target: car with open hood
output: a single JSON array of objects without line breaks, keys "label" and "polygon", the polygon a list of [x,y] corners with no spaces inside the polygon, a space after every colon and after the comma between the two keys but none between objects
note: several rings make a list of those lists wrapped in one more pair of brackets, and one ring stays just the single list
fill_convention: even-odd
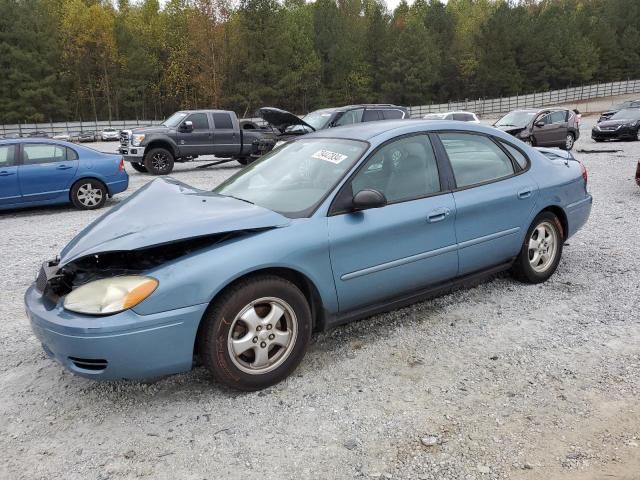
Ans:
[{"label": "car with open hood", "polygon": [[240,171],[210,191],[197,189],[167,177],[150,182],[82,230],[54,259],[45,262],[24,297],[32,329],[47,354],[75,374],[98,380],[147,378],[187,371],[198,357],[216,380],[240,390],[257,390],[283,380],[302,361],[313,331],[320,331],[433,296],[503,270],[511,270],[518,279],[535,284],[547,280],[558,267],[564,243],[584,225],[590,214],[592,199],[587,190],[587,170],[579,162],[552,159],[497,129],[463,122],[405,120],[367,123],[311,133],[286,143]]},{"label": "car with open hood", "polygon": [[570,151],[580,136],[579,117],[576,111],[564,108],[546,108],[544,109],[531,109],[513,110],[494,123],[494,127],[508,133],[533,146],[552,147],[558,147]]},{"label": "car with open hood", "polygon": [[593,127],[591,136],[594,141],[599,142],[609,140],[635,140],[640,141],[640,107],[624,108],[617,112],[608,119],[600,122]]},{"label": "car with open hood", "polygon": [[286,141],[298,136],[325,129],[373,121],[406,119],[410,118],[408,108],[391,104],[359,104],[340,107],[326,108],[313,111],[301,117],[281,109],[270,107],[263,107],[258,110],[258,115],[279,131],[276,145],[280,145]]}]

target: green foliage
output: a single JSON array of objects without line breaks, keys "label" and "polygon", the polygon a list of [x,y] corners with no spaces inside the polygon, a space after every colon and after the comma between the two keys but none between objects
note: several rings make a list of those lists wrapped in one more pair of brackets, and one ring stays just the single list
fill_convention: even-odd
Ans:
[{"label": "green foliage", "polygon": [[78,119],[161,118],[179,108],[229,108],[248,116],[261,106],[270,105],[301,113],[324,106],[363,102],[392,102],[408,105],[468,98],[520,94],[587,83],[640,77],[640,1],[622,0],[447,0],[416,0],[410,5],[403,0],[392,13],[382,0],[194,0],[0,0],[0,123]]}]

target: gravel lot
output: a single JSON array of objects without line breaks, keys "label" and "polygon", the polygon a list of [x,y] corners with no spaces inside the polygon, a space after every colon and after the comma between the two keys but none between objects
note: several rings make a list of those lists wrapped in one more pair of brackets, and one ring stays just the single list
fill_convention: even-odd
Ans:
[{"label": "gravel lot", "polygon": [[[55,256],[79,229],[101,213],[76,211],[69,207],[43,208],[0,214],[3,243],[0,318],[0,479],[172,479],[271,478],[380,478],[452,480],[517,479],[640,479],[640,254],[640,190],[631,179],[640,153],[640,142],[595,144],[588,133],[595,120],[587,118],[575,150],[588,167],[594,204],[589,224],[569,241],[557,273],[545,284],[531,287],[503,277],[463,291],[314,336],[310,349],[300,368],[287,381],[260,393],[242,394],[210,383],[203,368],[152,383],[96,383],[70,375],[47,358],[32,334],[23,310],[22,296],[42,260]],[[178,165],[174,177],[196,186],[210,188],[237,170],[236,164],[196,171],[195,164]],[[152,178],[131,170],[131,193]],[[617,153],[580,154],[582,148],[623,150]],[[118,195],[111,205],[127,196]]]}]

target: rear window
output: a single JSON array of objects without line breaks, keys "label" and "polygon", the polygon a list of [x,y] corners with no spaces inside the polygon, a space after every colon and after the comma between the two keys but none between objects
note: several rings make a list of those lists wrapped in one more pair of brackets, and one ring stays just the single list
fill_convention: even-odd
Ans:
[{"label": "rear window", "polygon": [[524,154],[514,147],[504,142],[500,141],[500,142],[507,150],[515,160],[522,170],[527,169],[528,161]]},{"label": "rear window", "polygon": [[455,114],[454,115],[454,120],[469,122],[471,121],[475,121],[475,119],[472,114],[462,113],[457,113]]},{"label": "rear window", "polygon": [[230,114],[226,113],[213,113],[213,117],[214,125],[216,129],[233,129],[233,124],[232,119]]}]

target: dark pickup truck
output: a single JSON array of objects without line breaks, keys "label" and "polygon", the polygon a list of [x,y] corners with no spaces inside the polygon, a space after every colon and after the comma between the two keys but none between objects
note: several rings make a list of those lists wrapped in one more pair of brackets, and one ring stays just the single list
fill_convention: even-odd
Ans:
[{"label": "dark pickup truck", "polygon": [[119,152],[138,172],[147,172],[154,175],[165,175],[173,171],[174,163],[193,160],[200,155],[213,155],[219,158],[232,158],[245,165],[272,149],[275,143],[275,134],[271,128],[261,128],[251,121],[239,121],[234,112],[222,110],[185,110],[174,113],[160,125],[121,131]]}]

